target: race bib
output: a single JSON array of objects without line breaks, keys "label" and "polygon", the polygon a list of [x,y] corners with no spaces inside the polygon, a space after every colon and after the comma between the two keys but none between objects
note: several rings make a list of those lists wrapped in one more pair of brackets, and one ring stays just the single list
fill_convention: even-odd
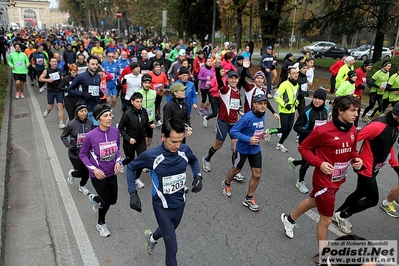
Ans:
[{"label": "race bib", "polygon": [[238,110],[240,106],[240,99],[231,98],[230,101],[230,109],[234,110]]},{"label": "race bib", "polygon": [[342,179],[346,177],[351,160],[347,162],[340,162],[334,163],[334,168],[332,176],[332,182],[338,182],[342,180]]},{"label": "race bib", "polygon": [[152,116],[153,110],[152,108],[146,108],[147,113],[149,118]]},{"label": "race bib", "polygon": [[154,84],[154,89],[157,93],[158,91],[163,85],[162,83],[161,83],[157,84]]},{"label": "race bib", "polygon": [[314,127],[315,128],[325,125],[328,121],[326,120],[315,120]]},{"label": "race bib", "polygon": [[205,63],[199,63],[200,69],[202,69],[205,65]]},{"label": "race bib", "polygon": [[88,88],[88,93],[93,96],[99,96],[99,86],[97,86],[89,85]]},{"label": "race bib", "polygon": [[254,97],[258,95],[265,95],[265,93],[262,89],[256,88],[255,92]]},{"label": "race bib", "polygon": [[308,90],[308,85],[309,84],[305,83],[301,85],[301,91],[303,91],[307,92]]},{"label": "race bib", "polygon": [[80,148],[82,147],[83,143],[84,140],[87,134],[88,133],[78,133],[77,138],[77,147]]},{"label": "race bib", "polygon": [[178,191],[184,188],[186,181],[186,173],[181,173],[181,174],[163,177],[162,180],[163,190],[163,194],[173,194]]},{"label": "race bib", "polygon": [[24,63],[22,62],[16,62],[16,64],[14,64],[18,67],[20,67],[24,66]]},{"label": "race bib", "polygon": [[88,66],[84,67],[78,67],[78,74],[80,74],[86,71],[87,67]]},{"label": "race bib", "polygon": [[36,62],[38,65],[42,65],[44,63],[44,59],[42,58],[38,58],[37,57]]},{"label": "race bib", "polygon": [[385,90],[387,83],[387,82],[382,82],[381,85]]},{"label": "race bib", "polygon": [[58,72],[53,72],[55,73],[49,73],[49,77],[54,81],[61,79],[60,78],[60,76]]},{"label": "race bib", "polygon": [[260,129],[256,130],[255,129],[253,136],[258,138],[258,142],[257,145],[259,145],[259,141],[263,139],[263,132],[264,134],[263,130],[258,130]]},{"label": "race bib", "polygon": [[105,161],[107,162],[112,160],[115,158],[117,150],[117,145],[116,140],[109,142],[105,142],[99,143],[100,155],[100,159],[101,161]]},{"label": "race bib", "polygon": [[147,70],[141,70],[141,74],[149,73],[151,71]]},{"label": "race bib", "polygon": [[210,88],[211,84],[211,81],[209,80],[207,80],[205,86],[207,87],[205,88]]}]

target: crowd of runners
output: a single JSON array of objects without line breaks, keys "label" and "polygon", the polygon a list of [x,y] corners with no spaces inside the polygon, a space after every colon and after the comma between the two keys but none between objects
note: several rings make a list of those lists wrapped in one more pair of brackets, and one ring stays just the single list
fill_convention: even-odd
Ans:
[{"label": "crowd of runners", "polygon": [[[43,117],[48,118],[56,102],[62,141],[68,149],[68,154],[73,168],[68,172],[67,183],[72,186],[76,177],[80,179],[79,190],[88,197],[98,215],[96,227],[102,237],[111,236],[105,217],[109,208],[117,202],[118,194],[117,174],[126,172],[131,208],[141,213],[141,204],[138,189],[145,186],[140,179],[142,172],[150,172],[154,212],[159,226],[155,231],[145,230],[146,252],[152,255],[158,239],[163,238],[166,248],[165,265],[176,265],[177,244],[175,231],[182,217],[188,191],[186,173],[187,164],[191,167],[193,176],[191,192],[201,192],[202,186],[201,163],[203,172],[212,172],[211,160],[229,135],[232,149],[231,168],[221,182],[221,192],[228,198],[234,193],[232,181],[244,181],[240,171],[248,160],[252,174],[242,204],[255,212],[261,210],[254,197],[262,175],[262,143],[268,142],[275,133],[280,138],[275,149],[285,153],[298,147],[287,147],[283,144],[294,128],[302,159],[287,158],[288,165],[293,172],[300,171],[295,185],[301,193],[309,193],[304,179],[308,168],[313,165],[312,192],[292,212],[280,214],[286,236],[293,238],[297,219],[310,208],[316,207],[321,216],[317,228],[317,240],[326,240],[329,225],[334,221],[342,232],[350,235],[352,226],[348,217],[380,203],[376,178],[381,167],[388,162],[399,176],[399,166],[393,146],[398,139],[399,113],[399,65],[396,74],[390,76],[391,61],[384,61],[381,68],[368,80],[365,75],[371,70],[372,62],[366,59],[360,68],[354,69],[354,58],[346,55],[331,66],[331,89],[314,88],[315,67],[313,58],[307,53],[294,61],[293,54],[286,54],[278,76],[276,52],[268,45],[257,70],[251,60],[255,46],[250,39],[242,49],[226,42],[222,48],[209,42],[201,47],[195,40],[171,42],[166,36],[152,38],[131,34],[126,41],[118,39],[110,32],[97,34],[66,30],[61,32],[31,33],[27,32],[7,33],[4,38],[8,64],[11,68],[15,82],[15,99],[25,99],[25,83],[29,82],[38,92],[47,94],[47,104],[44,108]],[[215,139],[206,155],[195,155],[185,143],[192,132],[190,116],[202,115],[202,126],[207,128],[209,119],[216,118]],[[358,175],[357,188],[339,208],[335,209],[335,196],[341,184],[345,182],[350,165]],[[379,205],[391,217],[399,217],[399,182]],[[365,87],[370,87],[370,104],[360,117],[361,97]],[[264,117],[268,109],[279,123],[279,128],[269,128]],[[154,130],[161,127],[162,145],[151,148]],[[327,103],[327,94],[337,96],[330,107]],[[123,112],[122,117],[115,117],[114,108],[120,108]],[[96,192],[92,193],[86,186],[89,178]],[[366,116],[377,101],[379,105],[371,116]],[[368,125],[359,127],[359,117]],[[356,150],[359,141],[363,141],[361,151]],[[310,105],[305,102],[314,90]],[[277,103],[277,111],[271,106],[271,100]],[[393,110],[385,112],[390,103]],[[116,119],[117,126],[111,126]]]}]

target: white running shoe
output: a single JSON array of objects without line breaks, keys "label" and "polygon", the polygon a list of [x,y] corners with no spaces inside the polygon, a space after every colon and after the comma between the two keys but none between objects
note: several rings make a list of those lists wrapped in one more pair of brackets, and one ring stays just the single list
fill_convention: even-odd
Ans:
[{"label": "white running shoe", "polygon": [[344,233],[346,234],[350,234],[351,232],[350,226],[347,224],[348,218],[342,218],[340,215],[341,212],[335,212],[334,215],[334,219],[337,223],[338,228]]},{"label": "white running shoe", "polygon": [[109,229],[108,229],[106,224],[105,223],[103,224],[97,224],[96,227],[100,234],[100,236],[105,237],[109,237],[111,235]]},{"label": "white running shoe", "polygon": [[85,186],[79,186],[79,191],[83,193],[83,195],[89,195],[90,193],[89,189]]},{"label": "white running shoe", "polygon": [[244,180],[244,176],[240,173],[236,174],[233,178],[235,180],[240,182]]},{"label": "white running shoe", "polygon": [[44,89],[46,88],[42,87],[40,88],[39,89],[39,93],[42,93],[46,90]]},{"label": "white running shoe", "polygon": [[43,117],[46,118],[48,117],[49,113],[50,112],[46,109],[47,110],[43,113]]},{"label": "white running shoe", "polygon": [[72,172],[76,171],[74,169],[70,169],[68,173],[67,179],[67,183],[69,186],[73,186],[74,181],[74,177],[72,176]]},{"label": "white running shoe", "polygon": [[282,133],[278,133],[277,135],[280,139],[282,137]]},{"label": "white running shoe", "polygon": [[157,129],[158,128],[162,126],[164,124],[159,120],[156,124]]},{"label": "white running shoe", "polygon": [[308,193],[308,188],[306,186],[304,181],[301,181],[301,182],[298,180],[297,179],[296,186],[300,192],[305,194]]},{"label": "white running shoe", "polygon": [[92,207],[94,211],[98,213],[99,209],[101,204],[95,201],[94,197],[97,195],[93,194],[90,194],[89,197],[89,199],[93,205],[93,207]]},{"label": "white running shoe", "polygon": [[284,213],[282,213],[281,216],[281,220],[284,226],[286,236],[292,239],[294,236],[293,228],[295,227],[297,228],[299,227],[298,224],[295,223],[295,224],[290,223],[287,218],[289,216]]},{"label": "white running shoe", "polygon": [[207,124],[208,120],[206,119],[207,117],[208,116],[204,116],[203,119],[203,126],[206,127],[208,126],[208,122]]},{"label": "white running shoe", "polygon": [[203,170],[206,172],[210,172],[211,170],[211,162],[206,161],[204,156],[202,159],[203,166],[202,164],[203,168]]},{"label": "white running shoe", "polygon": [[62,121],[59,123],[59,129],[64,129],[66,126]]},{"label": "white running shoe", "polygon": [[289,150],[286,148],[285,148],[283,144],[277,143],[276,149],[281,151],[281,152],[285,153]]},{"label": "white running shoe", "polygon": [[297,171],[298,165],[294,165],[293,163],[295,160],[294,158],[290,157],[288,159],[288,163],[290,167],[291,171],[295,173]]},{"label": "white running shoe", "polygon": [[135,180],[136,186],[136,187],[140,188],[144,188],[145,184],[142,182],[140,178],[139,178]]}]

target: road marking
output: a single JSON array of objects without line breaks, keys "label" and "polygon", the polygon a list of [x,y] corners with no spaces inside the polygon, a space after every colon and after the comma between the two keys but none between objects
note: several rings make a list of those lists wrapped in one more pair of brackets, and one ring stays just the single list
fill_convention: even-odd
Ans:
[{"label": "road marking", "polygon": [[33,105],[39,126],[41,130],[48,156],[52,159],[50,161],[55,179],[59,189],[62,201],[64,204],[66,212],[68,216],[73,233],[81,255],[84,265],[91,266],[98,266],[100,265],[86,231],[85,231],[83,223],[80,217],[74,201],[64,177],[64,175],[55,150],[49,133],[36,97],[31,97],[35,95],[31,86],[27,86]]}]

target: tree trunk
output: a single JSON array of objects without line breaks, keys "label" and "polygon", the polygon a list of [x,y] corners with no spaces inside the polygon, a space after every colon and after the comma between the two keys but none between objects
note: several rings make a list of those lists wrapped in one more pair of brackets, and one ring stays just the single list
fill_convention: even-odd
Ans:
[{"label": "tree trunk", "polygon": [[385,31],[384,27],[386,23],[388,17],[388,13],[389,3],[387,6],[387,3],[382,3],[378,8],[379,19],[377,19],[376,32],[372,62],[374,63],[381,60],[381,55],[383,46]]},{"label": "tree trunk", "polygon": [[261,23],[261,27],[262,53],[266,53],[266,47],[270,45],[270,46],[274,47],[274,45],[277,39],[278,27],[280,16],[282,9],[285,4],[286,0],[275,0],[275,3],[268,0],[258,0],[259,10],[259,14]]},{"label": "tree trunk", "polygon": [[242,14],[243,8],[238,8],[236,11],[236,24],[237,22],[236,28],[236,32],[235,39],[237,47],[237,49],[241,47],[242,47]]}]

